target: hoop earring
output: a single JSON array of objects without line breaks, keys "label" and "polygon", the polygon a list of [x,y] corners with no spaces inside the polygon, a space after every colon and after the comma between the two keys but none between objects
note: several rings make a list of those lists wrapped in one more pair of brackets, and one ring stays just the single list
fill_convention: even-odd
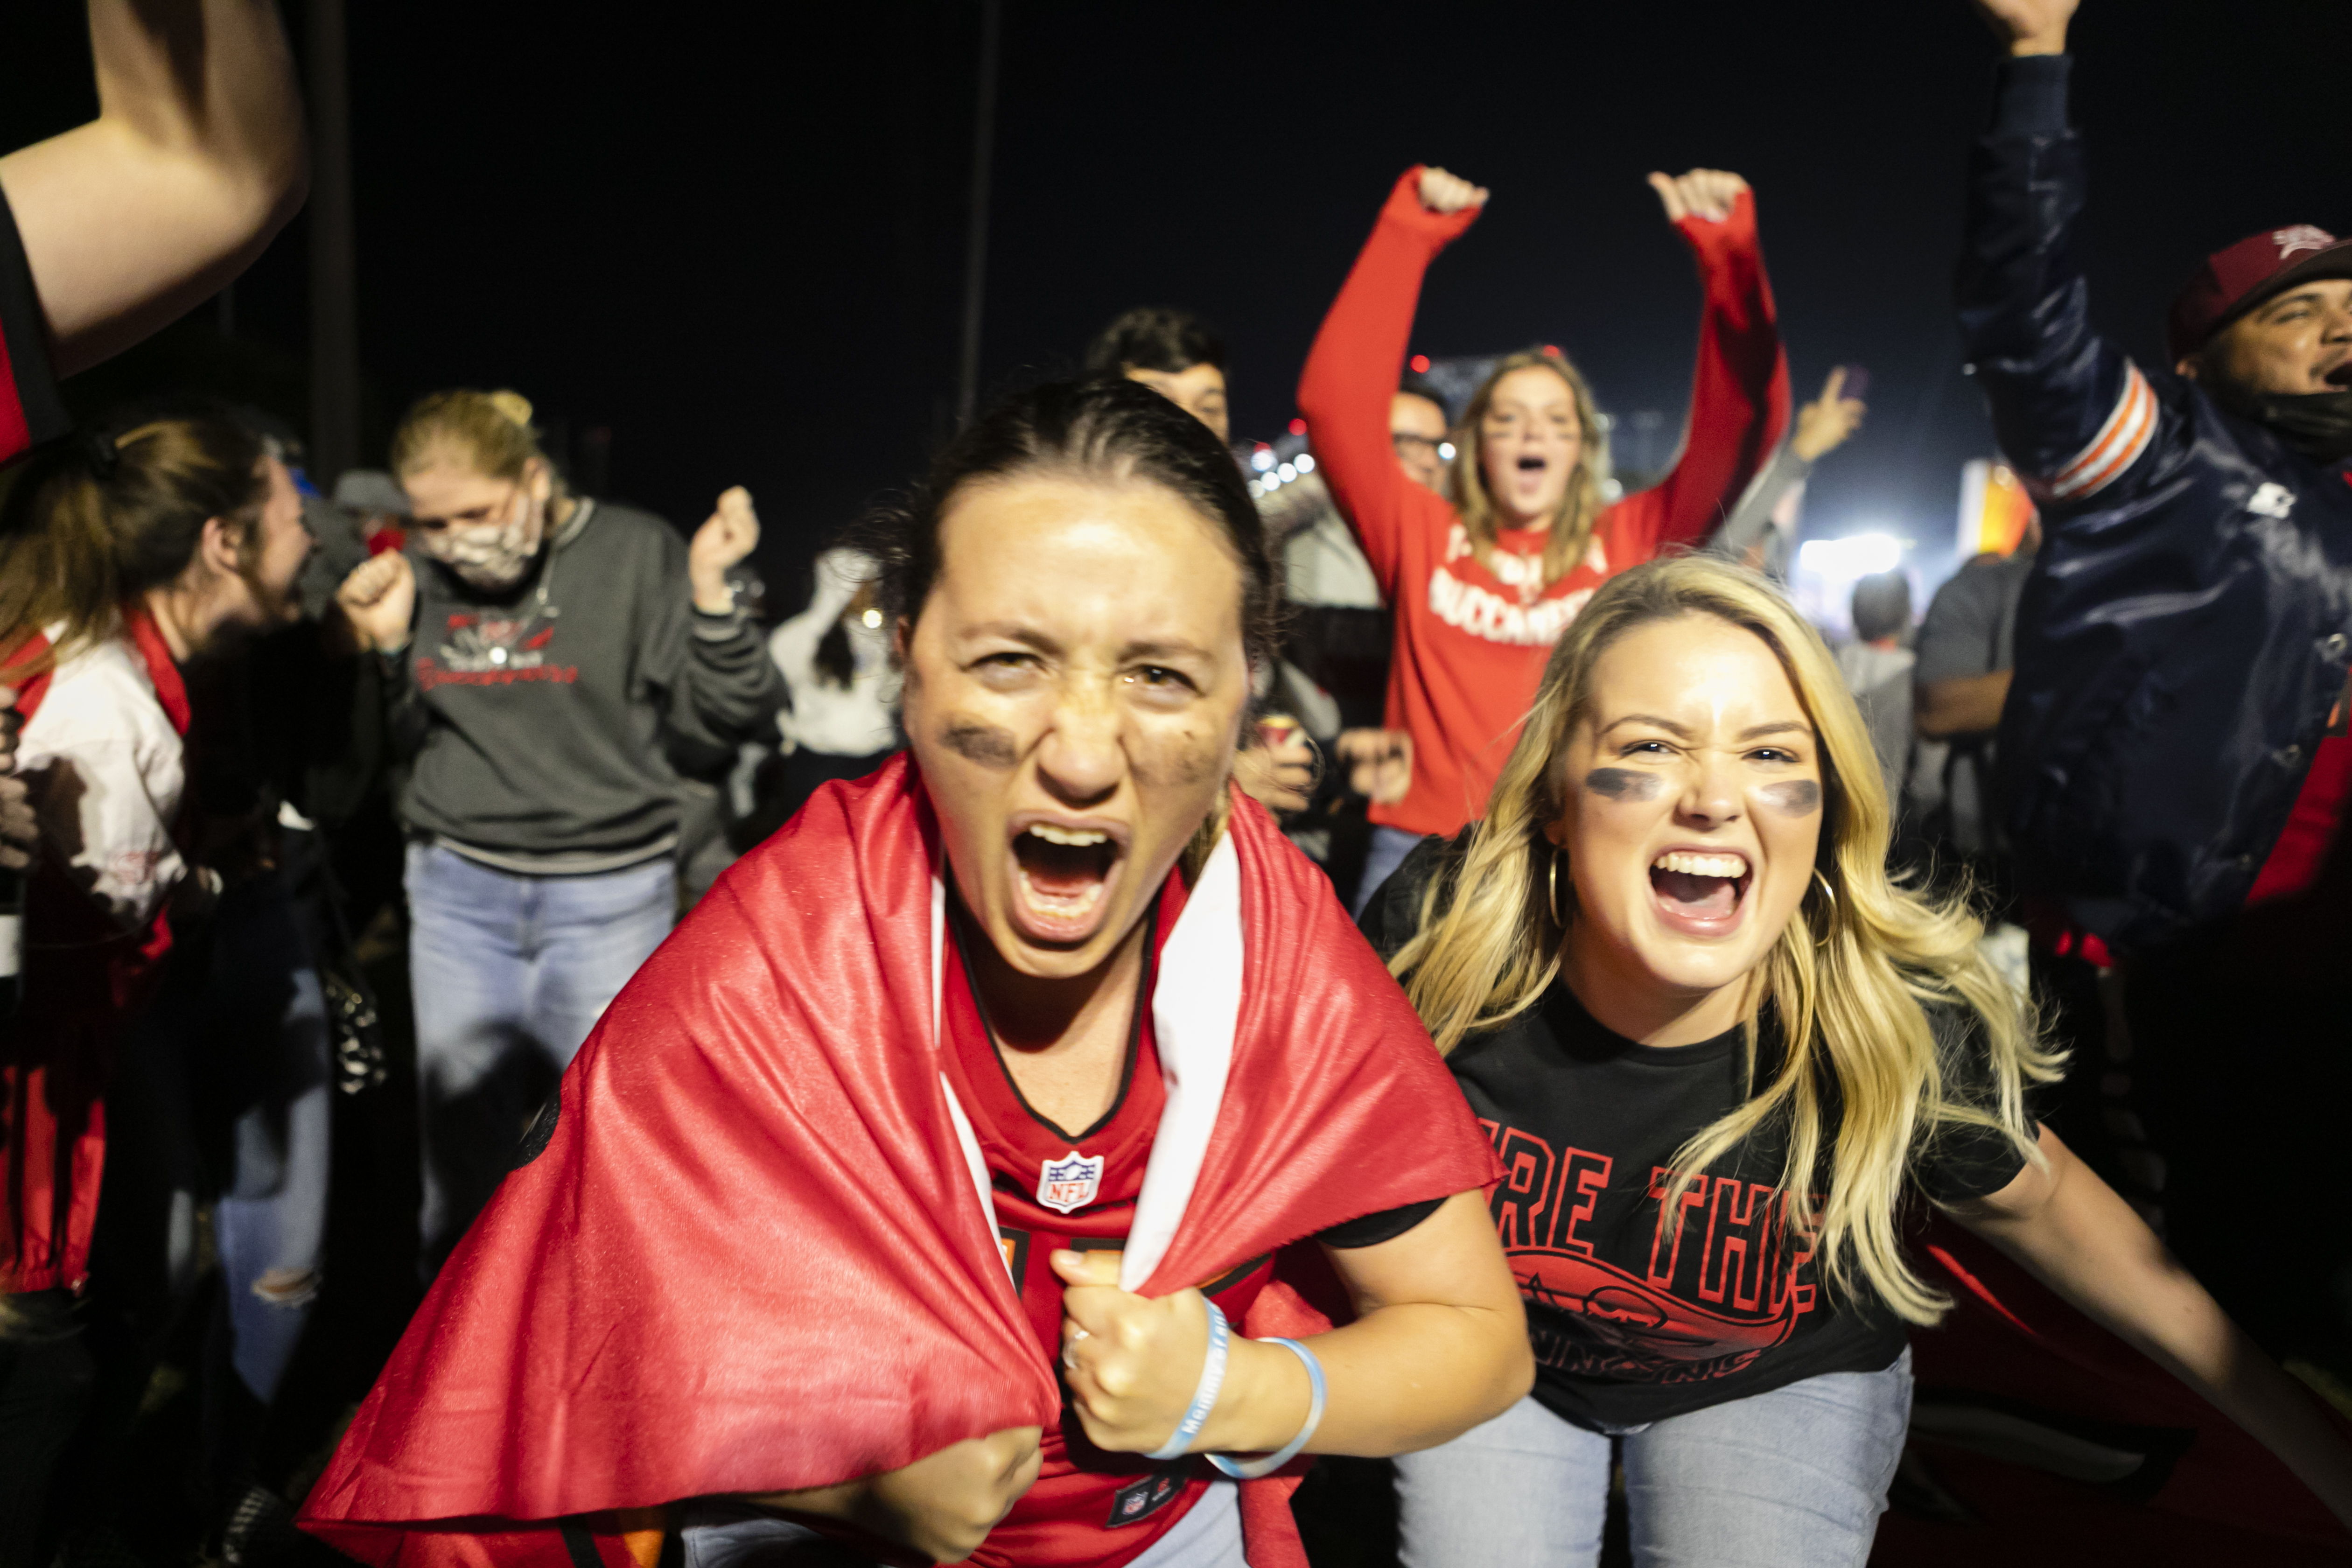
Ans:
[{"label": "hoop earring", "polygon": [[1812,874],[1830,903],[1834,906],[1837,901],[1834,890],[1821,869],[1817,867]]},{"label": "hoop earring", "polygon": [[1556,846],[1549,865],[1548,884],[1548,900],[1549,909],[1556,924],[1565,930],[1565,922],[1560,914],[1558,898],[1558,872],[1560,859],[1564,852],[1560,847]]}]

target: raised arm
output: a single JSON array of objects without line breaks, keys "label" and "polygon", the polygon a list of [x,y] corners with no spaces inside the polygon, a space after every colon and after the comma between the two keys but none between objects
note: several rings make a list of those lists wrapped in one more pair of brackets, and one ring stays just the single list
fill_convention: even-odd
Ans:
[{"label": "raised arm", "polygon": [[2046,1129],[2040,1135],[2044,1163],[2029,1166],[2003,1191],[1954,1211],[1960,1222],[2006,1253],[2079,1310],[2163,1365],[2272,1451],[2346,1524],[2352,1525],[2352,1450],[2319,1412],[2311,1394],[2283,1372],[2231,1322],[2203,1288],[2169,1255],[2141,1217]]},{"label": "raised arm", "polygon": [[307,157],[293,67],[273,0],[90,0],[89,10],[100,112],[95,121],[0,158],[0,185],[16,217],[34,284],[54,339],[58,374],[69,374],[139,342],[220,289],[251,262],[302,202],[307,184]]},{"label": "raised arm", "polygon": [[675,572],[656,592],[665,596],[649,617],[647,663],[658,685],[667,689],[667,718],[674,729],[728,751],[751,737],[784,700],[781,675],[750,617],[736,606],[726,574],[755,548],[761,531],[749,491],[737,486],[723,493],[686,551],[685,592],[678,593]]},{"label": "raised arm", "polygon": [[2086,186],[2082,150],[2066,117],[2070,58],[2063,52],[2074,0],[1980,0],[1979,5],[2010,51],[2000,67],[1992,124],[1973,153],[1957,298],[1964,342],[2002,448],[2044,507],[2080,504],[2120,480],[2176,423],[2137,365],[2092,328],[2086,288],[2076,252],[2076,230]]},{"label": "raised arm", "polygon": [[1445,503],[1406,479],[1396,462],[1389,428],[1391,403],[1400,381],[1423,274],[1436,254],[1475,221],[1489,193],[1440,169],[1416,167],[1401,177],[1315,340],[1297,393],[1319,468],[1339,509],[1355,531],[1386,599],[1394,604],[1402,534],[1411,519],[1427,521]]},{"label": "raised arm", "polygon": [[1685,445],[1679,458],[1657,486],[1622,503],[1617,528],[1632,531],[1626,542],[1643,558],[1667,544],[1700,542],[1725,521],[1787,427],[1790,400],[1771,292],[1762,265],[1753,195],[1743,178],[1725,172],[1699,169],[1681,176],[1650,175],[1667,216],[1695,253],[1705,294]]}]

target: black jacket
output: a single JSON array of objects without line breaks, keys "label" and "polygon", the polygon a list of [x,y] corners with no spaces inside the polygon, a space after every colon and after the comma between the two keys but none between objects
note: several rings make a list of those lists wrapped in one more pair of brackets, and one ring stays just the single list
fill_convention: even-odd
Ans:
[{"label": "black jacket", "polygon": [[2123,949],[2145,949],[2235,914],[2284,826],[2352,660],[2352,472],[2311,461],[2166,369],[2143,369],[2094,331],[2074,236],[2086,185],[2080,142],[2065,122],[2065,57],[2005,61],[1994,128],[1975,150],[1958,299],[1963,332],[2002,447],[2040,501],[2046,538],[2020,608],[2014,679],[2000,736],[2004,807],[2023,886],[2062,901],[2074,921]]}]

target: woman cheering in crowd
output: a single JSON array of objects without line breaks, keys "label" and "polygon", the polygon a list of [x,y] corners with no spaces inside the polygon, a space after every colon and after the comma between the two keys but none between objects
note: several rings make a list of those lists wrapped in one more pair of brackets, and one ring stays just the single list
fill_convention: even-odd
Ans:
[{"label": "woman cheering in crowd", "polygon": [[[294,582],[312,547],[292,477],[252,433],[211,417],[159,417],[51,446],[16,478],[0,516],[0,668],[25,720],[15,764],[30,784],[40,839],[26,895],[24,991],[0,1020],[0,1563],[47,1561],[41,1510],[49,1471],[91,1392],[92,1361],[79,1335],[104,1165],[115,1053],[152,993],[179,923],[211,911],[223,889],[218,873],[192,864],[183,828],[190,707],[182,667],[238,637],[295,619]],[[163,1262],[124,1242],[101,1299],[111,1314]],[[258,1275],[242,1235],[225,1226],[220,1241],[226,1272],[247,1283]]]},{"label": "woman cheering in crowd", "polygon": [[2308,1397],[2235,1329],[2128,1207],[2029,1113],[2028,1089],[2057,1076],[2028,1005],[1979,956],[1976,919],[1895,887],[1885,873],[1890,813],[1867,731],[1820,637],[1757,576],[1692,556],[1636,568],[1599,592],[1556,650],[1482,825],[1418,848],[1366,916],[1504,1160],[1493,1213],[1528,1302],[1539,1379],[1530,1399],[1453,1443],[1399,1461],[1405,1561],[1416,1567],[1595,1562],[1616,1436],[1621,1436],[1635,1555],[1685,1563],[1861,1564],[1905,1440],[1911,1391],[1904,1323],[1932,1323],[1945,1305],[1903,1256],[1900,1211],[1916,1192],[2017,1259],[2077,1308],[2167,1366],[2273,1450],[2341,1518],[2352,1521],[2352,1458]]},{"label": "woman cheering in crowd", "polygon": [[1705,299],[1685,451],[1657,487],[1611,504],[1604,501],[1605,440],[1591,390],[1570,362],[1550,350],[1507,356],[1475,392],[1465,414],[1451,502],[1405,477],[1396,462],[1388,422],[1424,270],[1440,249],[1474,222],[1488,193],[1441,169],[1413,169],[1402,177],[1314,342],[1297,395],[1325,479],[1355,530],[1395,620],[1385,724],[1413,738],[1413,782],[1402,802],[1371,807],[1375,836],[1360,888],[1367,898],[1423,834],[1454,832],[1479,813],[1537,684],[1546,653],[1601,582],[1676,543],[1697,542],[1724,518],[1775,444],[1788,416],[1787,379],[1748,184],[1735,174],[1706,170],[1650,180],[1699,263]]},{"label": "woman cheering in crowd", "polygon": [[529,403],[512,392],[455,391],[428,396],[409,412],[393,437],[392,465],[412,504],[416,555],[382,554],[355,570],[339,595],[345,615],[382,658],[393,739],[412,764],[399,806],[410,837],[406,864],[423,1150],[422,1270],[428,1279],[498,1182],[514,1136],[621,985],[668,932],[675,918],[678,789],[664,744],[675,733],[728,750],[751,735],[774,708],[778,678],[725,576],[759,537],[747,495],[731,490],[689,544],[652,514],[570,493],[536,443]]},{"label": "woman cheering in crowd", "polygon": [[426,1301],[310,1503],[309,1528],[371,1563],[562,1562],[624,1536],[642,1553],[679,1531],[693,1554],[849,1538],[862,1552],[1041,1568],[1305,1568],[1276,1465],[1304,1450],[1381,1455],[1442,1441],[1507,1408],[1531,1381],[1523,1316],[1476,1191],[1494,1178],[1492,1153],[1404,1000],[1311,867],[1229,780],[1255,668],[1272,656],[1273,568],[1258,517],[1230,455],[1196,419],[1147,387],[1115,379],[1045,386],[1010,400],[955,441],[878,556],[905,675],[906,754],[858,784],[827,783],[786,828],[737,862],[614,1004]]}]

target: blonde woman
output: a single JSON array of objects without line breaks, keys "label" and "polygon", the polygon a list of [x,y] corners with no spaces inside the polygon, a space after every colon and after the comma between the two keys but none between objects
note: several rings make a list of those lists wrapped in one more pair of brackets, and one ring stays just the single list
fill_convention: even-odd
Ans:
[{"label": "blonde woman", "polygon": [[1944,1304],[1903,1256],[1900,1215],[1917,1197],[1945,1207],[2085,1312],[2168,1367],[2270,1447],[2339,1515],[2352,1520],[2352,1458],[2296,1386],[2255,1350],[2127,1207],[2030,1113],[2029,1089],[2056,1075],[2030,1009],[1977,955],[1975,918],[1892,884],[1885,872],[1889,811],[1867,731],[1818,636],[1759,578],[1716,560],[1683,557],[1636,568],[1601,588],[1558,647],[1481,827],[1419,847],[1365,915],[1502,1157],[1492,1211],[1527,1302],[1539,1379],[1529,1399],[1449,1445],[1399,1460],[1404,1560],[1415,1568],[1596,1561],[1615,1436],[1621,1439],[1636,1560],[1685,1563],[1862,1564],[1904,1439],[1911,1393],[1905,1325],[1934,1322]]},{"label": "blonde woman", "polygon": [[1313,344],[1297,393],[1321,474],[1360,542],[1395,624],[1384,726],[1412,737],[1412,783],[1402,800],[1372,806],[1375,833],[1361,887],[1376,889],[1423,833],[1453,833],[1479,814],[1552,646],[1603,580],[1674,545],[1698,542],[1728,513],[1777,441],[1788,416],[1788,388],[1750,192],[1740,176],[1714,169],[1649,177],[1667,216],[1697,260],[1704,297],[1685,445],[1656,486],[1612,501],[1606,495],[1606,437],[1591,393],[1579,372],[1556,348],[1507,356],[1469,400],[1447,500],[1403,474],[1396,459],[1390,416],[1425,268],[1483,212],[1489,192],[1440,168],[1414,168],[1401,177]]},{"label": "blonde woman", "polygon": [[424,1164],[421,1270],[428,1279],[504,1174],[518,1133],[621,986],[669,932],[675,914],[679,787],[664,749],[672,739],[728,750],[762,727],[780,698],[777,675],[726,576],[757,542],[759,528],[746,492],[730,489],[689,542],[656,515],[570,492],[537,443],[529,403],[515,393],[461,390],[430,395],[408,412],[393,437],[390,464],[411,505],[411,554],[383,553],[353,571],[339,595],[345,616],[380,658],[393,741],[411,766],[403,796]]}]

